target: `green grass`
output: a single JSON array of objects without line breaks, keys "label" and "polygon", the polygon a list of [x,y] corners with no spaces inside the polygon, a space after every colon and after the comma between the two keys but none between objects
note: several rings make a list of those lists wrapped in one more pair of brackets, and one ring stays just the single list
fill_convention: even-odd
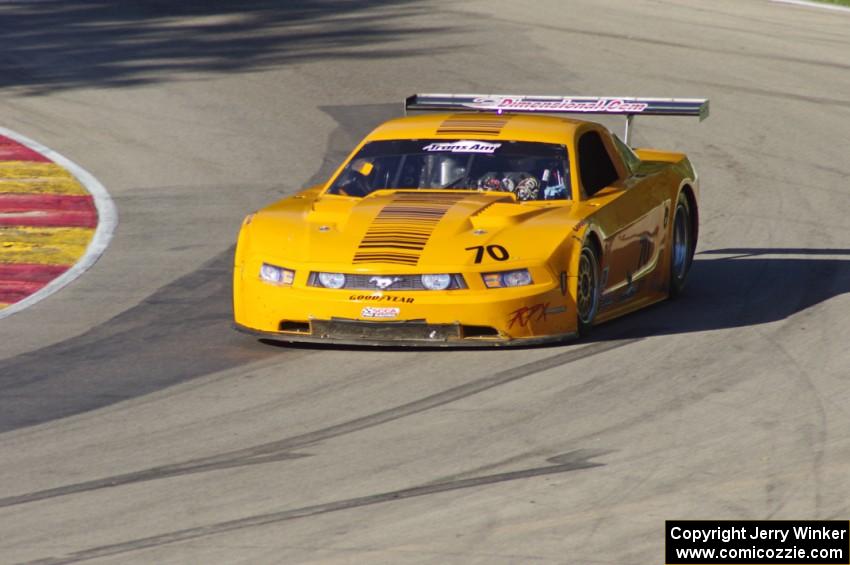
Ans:
[{"label": "green grass", "polygon": [[841,5],[850,7],[850,0],[816,0],[822,3]]}]

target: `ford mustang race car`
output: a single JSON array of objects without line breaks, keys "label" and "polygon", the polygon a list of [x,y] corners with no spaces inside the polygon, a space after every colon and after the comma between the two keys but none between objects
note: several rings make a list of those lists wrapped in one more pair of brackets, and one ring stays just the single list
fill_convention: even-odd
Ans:
[{"label": "ford mustang race car", "polygon": [[[429,112],[393,119],[379,126],[362,141],[326,183],[308,188],[246,217],[238,237],[233,274],[234,313],[236,328],[281,341],[438,346],[517,345],[559,340],[588,332],[593,326],[682,292],[698,238],[698,176],[685,154],[651,149],[633,149],[628,145],[631,120],[638,115],[708,116],[707,99],[596,98],[488,95],[417,94],[406,99],[406,109]],[[619,114],[626,117],[625,142],[600,124],[560,114]]]}]

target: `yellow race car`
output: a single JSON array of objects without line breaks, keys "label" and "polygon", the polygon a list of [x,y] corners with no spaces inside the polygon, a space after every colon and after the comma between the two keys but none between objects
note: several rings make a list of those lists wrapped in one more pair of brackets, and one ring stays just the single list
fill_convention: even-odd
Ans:
[{"label": "yellow race car", "polygon": [[[275,340],[377,345],[474,346],[520,345],[560,340],[585,333],[594,325],[681,293],[698,239],[698,176],[685,154],[651,149],[633,149],[628,146],[629,126],[635,115],[708,116],[708,100],[480,95],[420,94],[407,98],[406,109],[429,112],[382,123],[360,143],[328,181],[281,200],[245,218],[237,242],[233,276],[233,303],[236,328]],[[619,114],[626,117],[625,142],[598,123],[563,117],[562,114]]]}]

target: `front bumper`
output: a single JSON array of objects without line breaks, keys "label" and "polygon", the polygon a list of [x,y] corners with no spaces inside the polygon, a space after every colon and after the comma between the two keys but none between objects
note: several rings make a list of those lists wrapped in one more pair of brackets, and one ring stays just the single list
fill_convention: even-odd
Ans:
[{"label": "front bumper", "polygon": [[449,291],[384,292],[319,289],[308,287],[279,287],[251,279],[234,281],[234,314],[237,328],[262,337],[282,341],[374,345],[404,345],[438,347],[455,346],[469,347],[523,345],[561,341],[577,334],[574,304],[569,293],[563,293],[559,283],[537,284],[524,287],[485,290],[469,289]]}]

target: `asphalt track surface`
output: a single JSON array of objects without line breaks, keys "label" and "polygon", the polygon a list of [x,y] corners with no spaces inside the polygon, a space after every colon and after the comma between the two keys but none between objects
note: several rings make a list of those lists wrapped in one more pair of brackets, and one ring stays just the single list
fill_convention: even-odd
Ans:
[{"label": "asphalt track surface", "polygon": [[[120,219],[111,247],[92,269],[60,292],[0,323],[0,562],[7,563],[343,563],[660,563],[665,518],[847,518],[850,513],[850,211],[847,148],[850,144],[850,15],[754,0],[562,2],[276,2],[137,2],[22,0],[0,3],[0,113],[2,125],[36,139],[85,167],[111,191]],[[498,92],[710,97],[711,119],[637,118],[636,144],[680,149],[690,154],[702,177],[702,237],[685,297],[598,328],[591,339],[560,346],[501,351],[410,351],[273,346],[230,330],[229,268],[235,235],[242,215],[325,176],[364,132],[400,111],[403,97],[415,91]]]}]

